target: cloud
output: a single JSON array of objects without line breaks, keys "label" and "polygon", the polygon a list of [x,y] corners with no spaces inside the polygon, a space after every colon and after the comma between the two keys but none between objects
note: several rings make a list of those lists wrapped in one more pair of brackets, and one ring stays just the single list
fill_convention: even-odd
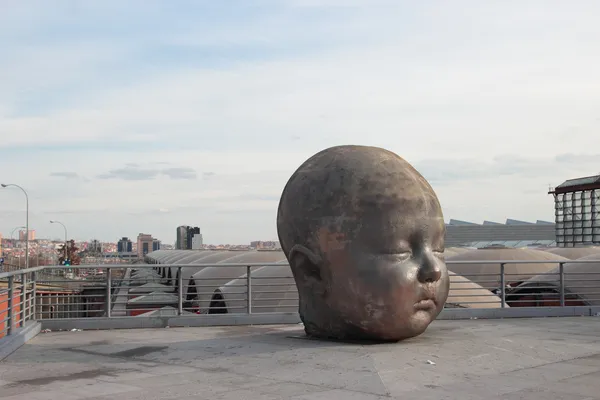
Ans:
[{"label": "cloud", "polygon": [[561,154],[551,157],[526,157],[507,154],[494,157],[487,161],[472,159],[463,159],[459,160],[451,159],[420,160],[414,163],[416,167],[426,179],[435,185],[449,185],[459,182],[469,182],[473,183],[493,180],[499,177],[516,177],[520,179],[553,179],[557,185],[570,177],[588,173],[592,175],[596,173],[597,162],[600,158],[600,154],[596,155],[590,154]]},{"label": "cloud", "polygon": [[107,173],[96,176],[100,179],[120,179],[130,181],[136,181],[153,180],[159,175],[160,171],[155,169],[144,169],[134,166],[129,165],[122,168],[112,170]]},{"label": "cloud", "polygon": [[[280,150],[285,144],[273,139],[274,135],[304,138],[296,142],[336,144],[342,141],[365,141],[381,145],[387,142],[408,152],[421,153],[458,145],[452,139],[459,136],[471,141],[484,130],[488,136],[498,136],[498,151],[509,151],[510,137],[528,148],[543,134],[562,124],[573,124],[596,118],[594,107],[564,104],[560,99],[576,96],[593,104],[598,88],[591,83],[598,57],[592,51],[581,51],[578,55],[578,74],[564,75],[564,68],[575,67],[557,48],[538,46],[539,35],[551,42],[557,32],[530,33],[522,29],[530,23],[539,22],[540,17],[529,13],[517,18],[513,7],[492,7],[501,22],[516,19],[519,23],[507,33],[503,24],[469,20],[469,29],[484,29],[493,46],[487,47],[483,37],[467,37],[467,28],[459,26],[464,21],[459,14],[449,35],[442,36],[438,29],[426,31],[447,22],[447,16],[426,7],[389,6],[385,8],[367,10],[356,5],[337,17],[327,13],[310,24],[322,31],[332,24],[343,27],[325,42],[328,51],[285,55],[225,65],[221,68],[205,67],[204,59],[182,60],[182,53],[192,51],[201,53],[205,45],[165,45],[178,61],[134,78],[127,85],[93,88],[94,96],[86,96],[76,105],[60,109],[48,116],[9,118],[4,121],[6,131],[13,133],[2,145],[23,145],[41,139],[28,133],[50,127],[52,142],[120,140],[126,145],[157,141],[168,130],[171,139],[193,147],[201,144],[220,150],[235,147],[252,151],[259,146]],[[290,9],[283,5],[255,18],[250,27],[242,26],[221,37],[222,28],[208,36],[184,24],[176,30],[184,37],[215,41],[213,45],[222,45],[233,40],[249,40],[266,19],[264,39],[281,30],[274,44],[283,44],[296,31],[306,34],[303,16],[289,16]],[[402,11],[405,19],[415,16],[422,27],[412,26],[411,41],[400,39],[401,30],[396,22]],[[436,132],[445,136],[438,139],[441,146],[427,146],[427,140],[404,144],[398,136],[415,135],[430,136]],[[556,45],[572,54],[575,48],[583,50],[585,43],[574,41],[569,30]],[[547,20],[563,24],[580,15],[568,12],[563,21],[556,21],[556,11],[549,11]],[[310,41],[323,39],[309,29]],[[445,74],[437,74],[435,65],[444,65]],[[539,49],[535,55],[527,54],[532,45]],[[357,32],[364,33],[365,42],[357,41]],[[520,135],[520,131],[532,131],[530,138]],[[508,50],[502,41],[516,43]],[[545,144],[558,149],[564,143]],[[488,12],[480,7],[474,7],[485,16]],[[84,65],[82,73],[91,74]],[[553,122],[547,116],[551,108]],[[530,121],[539,119],[534,127]]]},{"label": "cloud", "polygon": [[81,177],[76,173],[74,172],[53,172],[49,174],[49,175],[53,177],[61,177],[67,179],[76,179]]},{"label": "cloud", "polygon": [[194,180],[197,179],[197,172],[190,168],[167,168],[162,170],[161,169],[161,173],[172,179]]},{"label": "cloud", "polygon": [[157,169],[144,168],[134,163],[129,163],[124,166],[126,167],[111,170],[107,173],[101,174],[97,176],[100,179],[119,179],[129,181],[140,181],[153,180],[162,175],[174,180],[192,180],[197,179],[197,173],[193,169],[184,167]]}]

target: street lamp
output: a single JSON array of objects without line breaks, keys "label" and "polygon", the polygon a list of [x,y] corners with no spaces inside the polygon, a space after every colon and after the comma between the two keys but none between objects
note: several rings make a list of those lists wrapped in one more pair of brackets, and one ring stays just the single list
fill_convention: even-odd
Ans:
[{"label": "street lamp", "polygon": [[14,232],[18,229],[26,229],[26,227],[24,226],[17,226],[19,227],[15,227],[11,232],[11,235],[10,236],[12,242],[14,236]]},{"label": "street lamp", "polygon": [[16,184],[0,184],[1,188],[14,187],[20,189],[24,193],[26,200],[26,227],[25,225],[26,233],[26,245],[25,264],[26,264],[25,268],[29,268],[29,202],[28,195],[25,189],[20,186]]},{"label": "street lamp", "polygon": [[59,224],[63,227],[65,236],[64,259],[65,263],[66,263],[68,256],[67,250],[68,244],[68,235],[66,226],[61,222],[60,221],[52,220],[51,219],[50,223],[55,224],[53,223]]},{"label": "street lamp", "polygon": [[[13,251],[15,247],[16,247],[13,239],[14,237],[14,232],[18,229],[26,229],[26,227],[24,226],[20,226],[16,227],[12,230],[10,235],[11,241],[12,247],[13,245]],[[19,259],[18,263],[19,269],[21,266],[21,258],[19,255],[18,261]],[[15,256],[13,252],[12,256],[14,261]]]}]

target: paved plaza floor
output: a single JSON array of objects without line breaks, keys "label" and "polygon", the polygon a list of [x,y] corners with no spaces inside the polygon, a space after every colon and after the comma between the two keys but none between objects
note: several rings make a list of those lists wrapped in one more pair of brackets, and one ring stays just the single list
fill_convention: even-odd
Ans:
[{"label": "paved plaza floor", "polygon": [[372,345],[316,341],[304,338],[301,325],[275,326],[147,329],[102,331],[54,332],[41,334],[0,363],[0,398],[7,400],[107,400],[222,399],[241,400],[284,399],[365,400],[395,398],[409,400],[531,399],[564,400],[600,399],[600,317],[595,317],[572,318],[436,321],[422,337],[398,343]]}]

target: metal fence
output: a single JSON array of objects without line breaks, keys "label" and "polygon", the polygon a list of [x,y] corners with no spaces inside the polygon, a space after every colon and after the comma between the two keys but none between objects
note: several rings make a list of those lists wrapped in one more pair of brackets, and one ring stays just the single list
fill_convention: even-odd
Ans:
[{"label": "metal fence", "polygon": [[18,328],[24,327],[25,323],[35,318],[34,314],[36,293],[36,273],[35,269],[23,269],[23,270],[8,272],[0,275],[2,281],[0,288],[0,338],[10,335]]},{"label": "metal fence", "polygon": [[[161,326],[172,324],[183,326],[257,322],[256,316],[270,316],[259,320],[273,323],[298,321],[298,296],[294,280],[287,265],[276,263],[252,264],[191,264],[81,265],[75,267],[47,266],[0,273],[0,337],[8,335],[31,320],[40,321],[44,327],[56,329]],[[581,315],[589,315],[591,307],[600,307],[600,270],[594,271],[600,260],[539,261],[501,260],[497,261],[465,261],[447,262],[449,270],[458,270],[450,276],[451,289],[442,317],[456,315],[457,308],[463,317],[471,315],[524,316],[523,310],[528,309],[528,316],[565,315],[556,309],[579,310]],[[239,316],[252,316],[256,319],[244,319]]]}]

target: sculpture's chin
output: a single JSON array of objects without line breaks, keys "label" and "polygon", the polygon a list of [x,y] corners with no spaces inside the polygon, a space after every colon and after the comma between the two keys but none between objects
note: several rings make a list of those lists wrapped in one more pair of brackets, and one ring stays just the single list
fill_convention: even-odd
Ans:
[{"label": "sculpture's chin", "polygon": [[383,324],[379,323],[375,326],[369,326],[364,324],[342,323],[334,323],[331,319],[327,321],[313,321],[303,318],[305,332],[309,336],[317,338],[335,340],[386,342],[396,342],[412,338],[420,335],[424,333],[429,325],[436,317],[428,312],[417,312],[401,322],[395,321],[389,321]]}]

